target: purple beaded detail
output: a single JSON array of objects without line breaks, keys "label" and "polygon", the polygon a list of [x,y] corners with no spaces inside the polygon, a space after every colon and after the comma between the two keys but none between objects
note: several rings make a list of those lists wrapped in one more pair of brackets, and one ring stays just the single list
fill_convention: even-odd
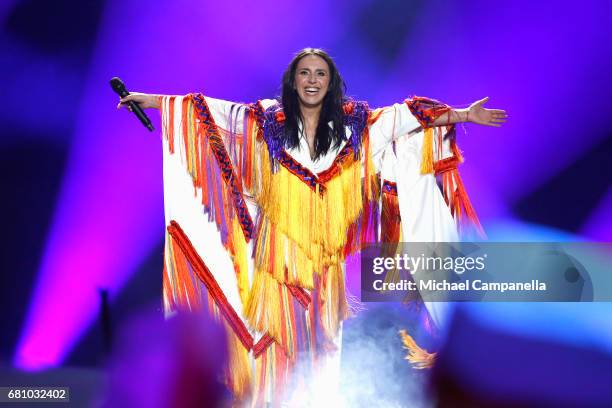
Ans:
[{"label": "purple beaded detail", "polygon": [[370,111],[367,102],[350,101],[345,103],[345,113],[348,109],[350,111],[344,115],[344,125],[349,127],[351,130],[351,135],[347,143],[352,147],[356,160],[359,156],[363,132],[366,126]]},{"label": "purple beaded detail", "polygon": [[284,127],[284,121],[277,121],[277,114],[282,112],[282,106],[280,103],[271,106],[265,110],[264,115],[263,136],[267,146],[273,169],[273,171],[277,171],[278,167],[278,164],[285,147],[283,139]]},{"label": "purple beaded detail", "polygon": [[[272,170],[276,172],[279,163],[284,164],[285,153],[285,145],[283,139],[284,125],[284,121],[277,119],[283,114],[282,105],[279,103],[271,106],[264,111],[260,103],[258,103],[250,106],[254,113],[259,125],[263,130],[263,137],[266,143],[272,165]],[[359,157],[363,132],[366,126],[369,115],[369,108],[366,102],[347,101],[344,106],[345,113],[343,123],[351,129],[351,135],[342,153],[346,154],[347,147],[352,150],[356,160]]]},{"label": "purple beaded detail", "polygon": [[388,193],[392,195],[396,195],[397,197],[397,184],[394,182],[389,181],[385,179],[383,182],[383,187],[382,189],[384,193]]}]

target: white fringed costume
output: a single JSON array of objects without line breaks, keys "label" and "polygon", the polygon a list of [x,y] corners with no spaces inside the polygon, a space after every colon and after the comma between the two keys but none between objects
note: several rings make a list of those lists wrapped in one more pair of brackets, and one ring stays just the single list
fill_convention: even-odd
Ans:
[{"label": "white fringed costume", "polygon": [[[163,290],[166,314],[182,310],[207,310],[227,326],[230,357],[226,380],[238,403],[261,406],[286,400],[308,384],[291,374],[299,367],[301,379],[305,372],[318,373],[339,355],[341,323],[350,315],[345,288],[345,258],[368,242],[428,241],[458,241],[457,225],[467,218],[479,225],[456,169],[462,159],[456,146],[453,126],[431,127],[434,120],[451,108],[430,99],[415,97],[383,109],[370,110],[364,102],[347,101],[343,106],[347,140],[313,163],[305,139],[298,148],[284,149],[279,137],[283,133],[284,113],[276,100],[264,100],[247,106],[193,94],[161,97],[164,155],[164,186],[166,238]],[[442,192],[436,182],[436,176],[441,182]]]}]

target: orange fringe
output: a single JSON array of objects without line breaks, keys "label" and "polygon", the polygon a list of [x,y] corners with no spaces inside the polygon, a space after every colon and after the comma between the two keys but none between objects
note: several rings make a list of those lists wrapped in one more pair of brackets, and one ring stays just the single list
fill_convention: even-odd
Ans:
[{"label": "orange fringe", "polygon": [[441,175],[444,199],[456,221],[458,227],[467,224],[471,224],[481,238],[486,239],[486,234],[471,203],[458,170],[458,167],[464,160],[454,138],[450,141],[450,145],[453,156],[437,161],[434,166],[436,176]]},{"label": "orange fringe", "polygon": [[399,208],[398,197],[393,194],[383,192],[382,197],[381,222],[381,234],[380,241],[383,243],[396,243],[400,241],[401,227],[401,222]]},{"label": "orange fringe", "polygon": [[[175,150],[175,131],[179,131],[181,157],[192,179],[195,195],[199,187],[202,197],[202,204],[210,211],[208,219],[214,219],[219,229],[223,223],[227,229],[227,235],[224,244],[232,258],[239,286],[240,296],[244,306],[248,297],[249,286],[247,265],[248,255],[246,249],[247,238],[238,219],[237,210],[230,207],[234,206],[232,188],[225,179],[215,180],[209,178],[214,166],[219,166],[213,147],[227,152],[221,139],[222,135],[214,122],[209,123],[199,122],[194,101],[194,96],[190,95],[182,98],[180,112],[176,112],[175,105],[176,97],[162,97],[162,104],[165,108],[164,127],[164,137],[169,141],[169,149],[172,154]],[[249,133],[237,138],[236,143],[238,147],[243,143],[242,139],[246,140],[247,149],[251,149],[245,157],[249,158],[254,152],[252,137],[255,128],[254,121],[248,120]],[[252,182],[252,169],[253,161],[251,157],[246,164],[236,163],[227,164],[239,170],[238,174],[243,173]],[[180,129],[173,128],[176,114],[180,114]],[[209,185],[209,182],[221,184],[219,185]],[[238,186],[242,185],[239,178]]]},{"label": "orange fringe", "polygon": [[419,369],[423,369],[432,368],[434,364],[437,353],[429,353],[424,349],[419,346],[416,342],[404,329],[399,332],[403,345],[404,349],[408,350],[408,355],[404,358],[411,363],[414,368]]},{"label": "orange fringe", "polygon": [[171,269],[172,281],[174,283],[173,287],[176,292],[173,296],[174,300],[173,304],[180,310],[189,311],[195,311],[200,310],[202,306],[201,301],[201,291],[190,270],[188,265],[188,261],[180,247],[176,242],[174,238],[167,234],[166,237],[166,245],[167,261]]},{"label": "orange fringe", "polygon": [[481,224],[468,196],[457,168],[445,170],[442,174],[442,182],[445,201],[449,207],[452,214],[456,221],[459,227],[467,222],[471,223],[476,231],[482,238],[486,238],[486,234]]},{"label": "orange fringe", "polygon": [[253,382],[251,364],[248,351],[230,327],[226,324],[224,324],[227,334],[229,362],[226,371],[226,382],[234,397],[238,400],[236,402],[248,400],[252,394],[252,388]]},{"label": "orange fringe", "polygon": [[[203,294],[199,287],[200,283],[198,278],[194,276],[189,266],[189,261],[174,236],[167,234],[167,257],[166,261],[170,266],[169,273],[164,273],[164,298],[168,305],[173,307],[169,310],[197,311],[202,310],[205,301],[210,314],[216,320],[222,322],[226,332],[229,358],[225,373],[226,384],[236,398],[240,401],[248,399],[251,395],[252,377],[249,351],[235,333],[226,320],[222,317],[214,300],[209,291],[207,298],[203,300]],[[170,285],[169,279],[174,280],[174,285]],[[171,291],[173,286],[176,294]]]}]

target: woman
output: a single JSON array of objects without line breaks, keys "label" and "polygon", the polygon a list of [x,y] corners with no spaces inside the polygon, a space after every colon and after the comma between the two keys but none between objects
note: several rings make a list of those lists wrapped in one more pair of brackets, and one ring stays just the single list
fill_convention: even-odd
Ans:
[{"label": "woman", "polygon": [[[226,379],[237,400],[249,401],[256,406],[300,397],[298,390],[313,386],[299,381],[304,371],[316,373],[312,380],[327,384],[337,378],[340,323],[350,315],[345,289],[344,260],[364,243],[379,240],[456,240],[456,225],[463,216],[477,221],[456,170],[461,158],[454,139],[453,125],[462,121],[497,127],[507,119],[504,111],[484,109],[485,98],[464,109],[455,109],[432,100],[416,97],[383,109],[370,110],[366,103],[346,99],[344,83],[330,55],[319,49],[307,48],[296,55],[284,73],[281,101],[263,100],[253,104],[237,104],[193,94],[183,97],[133,94],[121,99],[119,107],[131,100],[143,107],[161,109],[164,138],[164,167],[166,222],[167,228],[164,279],[164,302],[167,313],[180,309],[207,309],[227,325],[231,356]],[[440,194],[434,178],[437,172],[443,179],[444,197]]]}]

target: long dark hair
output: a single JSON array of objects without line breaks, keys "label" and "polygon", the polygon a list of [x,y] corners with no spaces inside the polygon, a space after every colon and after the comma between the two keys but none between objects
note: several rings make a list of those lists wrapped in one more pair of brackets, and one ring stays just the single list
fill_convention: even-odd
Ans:
[{"label": "long dark hair", "polygon": [[[305,48],[298,53],[290,63],[283,75],[281,100],[285,117],[284,143],[286,148],[294,148],[299,146],[298,124],[302,119],[298,95],[295,89],[295,75],[298,63],[304,56],[315,55],[325,60],[328,65],[330,78],[328,91],[324,98],[315,137],[315,155],[314,160],[327,153],[331,146],[337,148],[346,137],[343,121],[343,105],[345,98],[346,86],[333,61],[329,54],[319,48]],[[331,121],[333,125],[332,129],[327,123]]]}]

